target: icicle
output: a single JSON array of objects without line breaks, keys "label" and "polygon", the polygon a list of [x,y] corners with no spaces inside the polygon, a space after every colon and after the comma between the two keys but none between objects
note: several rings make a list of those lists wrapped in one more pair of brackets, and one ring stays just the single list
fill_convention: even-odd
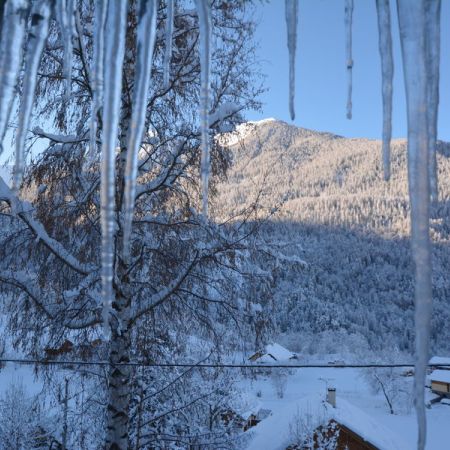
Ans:
[{"label": "icicle", "polygon": [[3,21],[5,10],[5,1],[1,1],[3,2],[0,2],[0,36],[2,31],[3,25]]},{"label": "icicle", "polygon": [[0,155],[3,150],[2,143],[5,135],[16,88],[18,74],[22,60],[22,50],[25,33],[28,4],[28,0],[9,0],[3,7],[2,29],[0,49],[0,110]]},{"label": "icicle", "polygon": [[170,80],[170,63],[172,55],[172,40],[174,21],[174,0],[167,0],[167,15],[166,24],[165,45],[165,49],[163,67],[163,82],[164,90],[168,88]]},{"label": "icicle", "polygon": [[298,0],[285,0],[285,14],[287,29],[287,37],[289,56],[289,107],[291,120],[295,120],[295,110],[294,106],[295,92],[295,69],[296,49],[297,35],[298,13]]},{"label": "icicle", "polygon": [[70,97],[71,87],[71,77],[73,53],[72,39],[74,31],[74,7],[75,5],[74,0],[59,0],[55,3],[57,4],[58,18],[60,25],[62,38],[63,38],[64,49],[63,66],[63,75],[66,85],[65,95],[67,101]]},{"label": "icicle", "polygon": [[353,66],[352,51],[352,22],[353,10],[354,6],[353,4],[353,0],[345,0],[345,20],[346,42],[346,58],[347,72],[348,82],[347,105],[347,118],[350,119],[352,118],[352,70]]},{"label": "icicle", "polygon": [[429,153],[430,175],[430,193],[432,202],[436,202],[438,198],[437,162],[436,153],[437,127],[439,96],[439,81],[440,59],[440,24],[441,4],[441,0],[428,0],[426,10],[426,30],[428,81],[428,116],[429,138]]},{"label": "icicle", "polygon": [[415,267],[415,316],[416,348],[415,383],[414,388],[416,409],[419,429],[418,442],[418,450],[424,450],[426,441],[426,421],[424,392],[429,346],[429,340],[432,304],[431,263],[431,253],[429,233],[430,190],[429,185],[428,119],[427,114],[428,107],[425,8],[424,0],[397,0],[398,15],[402,53],[407,105],[408,129],[408,172],[411,209],[411,222],[412,250]]},{"label": "icicle", "polygon": [[18,120],[18,127],[16,131],[15,162],[13,173],[13,190],[17,193],[20,187],[23,175],[25,155],[25,140],[29,125],[34,98],[38,69],[42,54],[46,41],[48,33],[52,2],[48,0],[38,0],[34,4],[31,14],[31,28],[29,32],[29,36],[23,81],[23,90]]},{"label": "icicle", "polygon": [[202,155],[201,162],[202,196],[202,212],[205,219],[208,217],[208,185],[210,166],[210,158],[208,136],[209,124],[208,117],[209,101],[211,46],[211,12],[209,0],[196,0],[197,11],[199,20],[200,40],[200,47],[199,47],[201,71],[200,104],[201,140]]},{"label": "icicle", "polygon": [[96,0],[95,5],[93,55],[93,59],[91,69],[91,83],[93,94],[93,99],[91,107],[90,132],[90,141],[88,158],[87,159],[89,164],[92,164],[95,158],[97,145],[96,146],[97,130],[97,115],[100,109],[103,98],[103,85],[104,81],[103,77],[104,57],[104,42],[105,26],[108,4],[108,0]]},{"label": "icicle", "polygon": [[101,171],[101,228],[102,232],[101,255],[102,269],[101,273],[102,283],[103,321],[105,338],[109,339],[111,331],[109,322],[114,298],[113,287],[115,236],[115,159],[122,87],[122,69],[124,56],[125,38],[127,19],[127,0],[117,1],[112,0],[108,4],[106,28],[110,31],[104,35],[105,45],[104,77],[107,81],[104,88],[103,116],[103,137]]},{"label": "icicle", "polygon": [[383,120],[382,149],[382,153],[384,177],[387,182],[390,178],[390,149],[392,130],[392,108],[393,86],[393,78],[394,70],[392,48],[391,26],[390,13],[390,7],[389,0],[376,0],[376,5],[378,22],[379,42],[379,50],[381,61],[382,84]]},{"label": "icicle", "polygon": [[145,125],[148,93],[150,81],[152,65],[152,59],[155,41],[156,33],[157,0],[140,0],[138,9],[139,13],[137,28],[137,56],[133,96],[133,107],[132,114],[127,141],[127,156],[125,176],[125,183],[123,217],[123,256],[125,261],[128,260],[130,248],[130,239],[135,199],[138,162],[138,155],[144,129]]}]

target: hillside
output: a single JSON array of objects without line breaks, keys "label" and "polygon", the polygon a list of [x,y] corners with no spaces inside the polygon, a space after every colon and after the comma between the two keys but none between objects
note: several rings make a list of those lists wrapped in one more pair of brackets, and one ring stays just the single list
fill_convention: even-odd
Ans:
[{"label": "hillside", "polygon": [[[281,205],[278,212],[264,225],[263,234],[268,243],[281,242],[291,255],[300,257],[308,263],[307,267],[295,273],[283,271],[282,263],[278,272],[272,275],[270,300],[265,302],[278,330],[294,350],[331,353],[335,351],[378,350],[395,347],[408,352],[413,349],[413,278],[409,247],[409,205],[407,191],[406,140],[394,140],[392,144],[392,180],[387,183],[383,180],[380,156],[381,142],[375,140],[346,138],[299,128],[273,119],[242,125],[229,141],[233,162],[227,181],[220,186],[216,210],[218,217],[243,209],[259,195],[263,206]],[[450,309],[450,283],[448,275],[450,264],[449,240],[450,145],[440,142],[438,156],[441,197],[433,212],[432,229],[435,277],[432,347],[435,351],[448,349]]]}]

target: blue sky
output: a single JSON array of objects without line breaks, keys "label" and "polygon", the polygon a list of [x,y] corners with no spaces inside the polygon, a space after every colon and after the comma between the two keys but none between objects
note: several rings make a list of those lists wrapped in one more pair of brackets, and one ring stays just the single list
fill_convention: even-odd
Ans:
[{"label": "blue sky", "polygon": [[[344,0],[299,0],[299,14],[296,73],[296,114],[295,125],[312,129],[332,132],[343,136],[354,137],[380,138],[382,124],[380,63],[378,49],[378,38],[375,0],[354,0],[353,57],[354,61],[353,78],[353,120],[346,119],[346,84],[344,14]],[[266,84],[268,92],[263,95],[263,113],[248,113],[249,120],[257,120],[267,117],[273,117],[290,122],[288,107],[288,61],[283,0],[272,0],[258,7],[259,24],[257,35],[260,44],[258,55],[262,62],[262,71],[267,75]],[[450,0],[443,0],[442,5],[440,108],[438,137],[450,142]],[[391,1],[394,51],[394,65],[393,137],[406,137],[406,116],[402,66],[395,1]]]}]

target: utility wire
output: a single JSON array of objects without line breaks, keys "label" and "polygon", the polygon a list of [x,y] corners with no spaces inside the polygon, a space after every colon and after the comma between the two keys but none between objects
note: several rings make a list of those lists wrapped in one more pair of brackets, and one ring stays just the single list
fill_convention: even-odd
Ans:
[{"label": "utility wire", "polygon": [[[415,363],[388,364],[375,363],[361,364],[263,364],[232,364],[202,363],[198,364],[192,363],[162,363],[140,362],[124,362],[115,364],[108,361],[93,361],[71,360],[19,359],[9,358],[0,358],[0,363],[12,363],[26,365],[68,365],[91,366],[119,366],[142,367],[179,368],[221,368],[244,369],[274,369],[289,368],[293,369],[314,368],[333,368],[337,369],[354,368],[411,368],[415,366]],[[428,364],[428,367],[435,367],[444,368],[450,371],[450,364]]]}]

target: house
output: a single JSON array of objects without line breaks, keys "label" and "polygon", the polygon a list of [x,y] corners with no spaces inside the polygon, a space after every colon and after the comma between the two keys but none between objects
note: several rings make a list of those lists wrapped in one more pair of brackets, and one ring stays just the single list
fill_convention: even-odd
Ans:
[{"label": "house", "polygon": [[265,346],[263,350],[258,351],[248,358],[251,362],[263,363],[287,362],[298,359],[298,355],[290,351],[279,344],[273,343]]},{"label": "house", "polygon": [[429,360],[429,365],[433,370],[436,369],[445,369],[450,370],[450,357],[434,356]]},{"label": "house", "polygon": [[349,427],[338,422],[334,419],[330,419],[326,425],[321,425],[314,430],[313,443],[309,442],[304,445],[300,445],[296,444],[288,446],[285,450],[318,450],[323,448],[322,443],[333,443],[333,448],[336,450],[379,450],[379,448],[361,436]]},{"label": "house", "polygon": [[[333,397],[333,404],[324,401],[323,395],[317,392],[286,404],[284,408],[261,421],[252,429],[254,437],[245,450],[273,450],[277,449],[296,450],[308,450],[324,448],[329,444],[329,448],[335,448],[339,450],[407,450],[411,448],[396,431],[389,428],[353,404],[340,397]],[[297,435],[293,434],[291,430],[300,430]],[[303,441],[297,439],[308,439]]]},{"label": "house", "polygon": [[450,397],[450,370],[442,370],[438,369],[433,371],[429,376],[431,383],[431,389],[433,393]]}]

